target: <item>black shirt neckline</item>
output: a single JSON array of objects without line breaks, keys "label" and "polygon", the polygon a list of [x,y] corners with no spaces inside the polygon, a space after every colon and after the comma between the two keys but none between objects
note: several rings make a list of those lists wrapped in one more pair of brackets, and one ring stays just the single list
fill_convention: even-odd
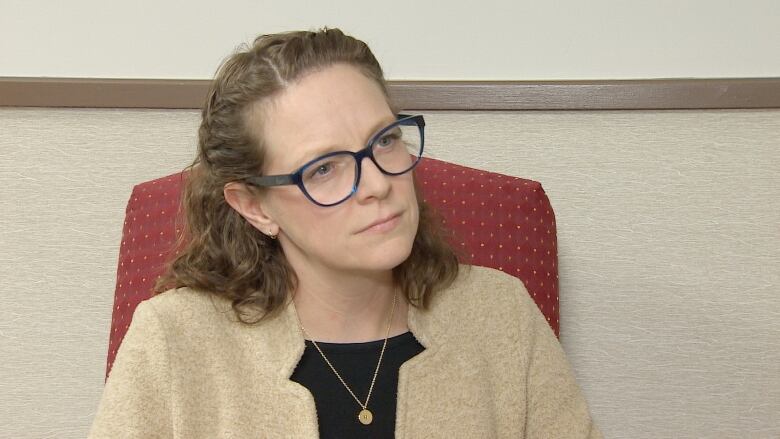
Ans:
[{"label": "black shirt neckline", "polygon": [[[336,354],[351,353],[363,353],[369,351],[379,351],[385,339],[375,340],[375,341],[351,343],[344,343],[322,342],[317,341],[317,345],[327,354],[329,352]],[[386,350],[393,349],[407,344],[416,341],[411,331],[394,336],[388,338]],[[311,340],[305,339],[306,347],[315,348]]]}]

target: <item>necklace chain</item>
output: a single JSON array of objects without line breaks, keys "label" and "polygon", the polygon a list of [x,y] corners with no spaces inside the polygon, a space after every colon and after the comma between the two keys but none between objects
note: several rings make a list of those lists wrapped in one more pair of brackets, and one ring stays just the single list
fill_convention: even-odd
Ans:
[{"label": "necklace chain", "polygon": [[367,410],[368,405],[381,364],[388,340],[396,305],[397,294],[394,294],[391,312],[388,321],[385,338],[382,347],[377,365],[374,372],[365,403],[361,402],[332,364],[317,343],[308,333],[301,323],[301,328],[303,332],[311,341],[324,360],[342,384],[363,410]]}]

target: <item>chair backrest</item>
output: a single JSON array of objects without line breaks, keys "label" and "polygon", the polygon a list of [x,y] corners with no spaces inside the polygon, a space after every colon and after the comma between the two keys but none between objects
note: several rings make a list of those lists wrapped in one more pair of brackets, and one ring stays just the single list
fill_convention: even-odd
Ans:
[{"label": "chair backrest", "polygon": [[[454,245],[470,264],[496,268],[521,279],[555,333],[559,334],[558,284],[556,228],[553,210],[546,195],[538,182],[465,167],[433,159],[425,158],[416,169],[416,177],[426,202],[438,211],[446,227],[454,233]],[[135,185],[127,206],[119,257],[106,372],[107,377],[137,304],[151,296],[155,281],[164,271],[179,233],[177,222],[184,174],[179,173]]]}]

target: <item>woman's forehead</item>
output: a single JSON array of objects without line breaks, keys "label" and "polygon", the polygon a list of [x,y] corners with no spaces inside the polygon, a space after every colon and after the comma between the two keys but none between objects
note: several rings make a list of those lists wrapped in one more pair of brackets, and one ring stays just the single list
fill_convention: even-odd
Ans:
[{"label": "woman's forehead", "polygon": [[314,158],[319,154],[336,150],[354,150],[362,147],[372,134],[394,120],[394,116],[386,97],[378,84],[355,67],[343,65],[337,65],[310,74],[293,84],[261,109],[257,116],[261,117],[262,136],[266,147],[266,162],[269,167],[287,169],[295,165],[299,166],[308,159]]}]

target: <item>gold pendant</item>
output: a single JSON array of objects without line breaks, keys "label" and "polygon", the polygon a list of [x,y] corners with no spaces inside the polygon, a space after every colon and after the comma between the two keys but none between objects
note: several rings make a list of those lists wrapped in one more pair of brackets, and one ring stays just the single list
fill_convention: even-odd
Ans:
[{"label": "gold pendant", "polygon": [[358,416],[359,421],[364,425],[368,425],[372,423],[373,417],[372,413],[368,409],[365,409],[361,410]]}]

